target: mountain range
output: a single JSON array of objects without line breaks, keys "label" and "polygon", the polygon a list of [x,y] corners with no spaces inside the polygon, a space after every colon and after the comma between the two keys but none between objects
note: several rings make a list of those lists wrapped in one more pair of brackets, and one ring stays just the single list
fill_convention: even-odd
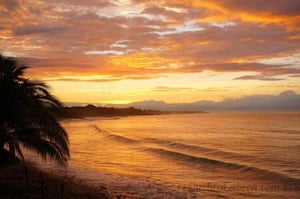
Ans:
[{"label": "mountain range", "polygon": [[136,102],[124,105],[109,104],[105,106],[124,107],[133,107],[141,109],[146,109],[168,111],[300,111],[300,94],[297,94],[293,91],[284,91],[277,96],[271,95],[259,95],[245,96],[241,98],[237,99],[226,99],[222,102],[204,101],[200,101],[189,103],[175,103],[169,104],[162,101],[157,101],[153,100],[147,101]]},{"label": "mountain range", "polygon": [[118,108],[133,107],[140,109],[156,110],[167,111],[213,111],[300,111],[300,94],[296,94],[294,91],[288,90],[283,92],[276,96],[274,95],[259,95],[245,96],[241,98],[235,99],[229,98],[224,100],[220,102],[208,101],[198,101],[190,103],[167,103],[163,101],[159,101],[153,100],[137,102],[132,103],[128,104],[94,104],[98,106],[114,107]]}]

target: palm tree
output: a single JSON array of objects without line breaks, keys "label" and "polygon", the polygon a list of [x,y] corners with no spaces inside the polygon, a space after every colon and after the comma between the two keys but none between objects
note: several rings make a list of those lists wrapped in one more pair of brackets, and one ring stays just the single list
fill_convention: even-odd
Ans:
[{"label": "palm tree", "polygon": [[66,132],[53,116],[53,110],[57,110],[61,107],[61,103],[47,91],[47,86],[42,82],[34,81],[24,78],[24,72],[28,67],[21,61],[0,55],[0,151],[0,163],[6,158],[8,154],[15,159],[25,160],[21,149],[27,148],[41,156],[44,160],[51,159],[62,165],[66,165],[69,155],[68,136]]}]

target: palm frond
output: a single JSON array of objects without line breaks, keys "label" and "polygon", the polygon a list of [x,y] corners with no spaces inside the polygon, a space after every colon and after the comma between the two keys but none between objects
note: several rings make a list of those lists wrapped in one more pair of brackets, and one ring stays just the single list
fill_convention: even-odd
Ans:
[{"label": "palm frond", "polygon": [[[0,98],[0,147],[7,145],[11,152],[24,159],[20,144],[34,151],[46,159],[48,158],[53,159],[62,165],[65,165],[70,156],[68,134],[52,115],[51,111],[57,110],[63,105],[48,91],[48,87],[45,83],[24,78],[25,71],[28,67],[22,61],[18,61],[12,58],[8,58],[0,55],[0,93],[6,93],[3,97]],[[2,124],[6,124],[10,127],[10,131],[6,131],[2,128]]]}]

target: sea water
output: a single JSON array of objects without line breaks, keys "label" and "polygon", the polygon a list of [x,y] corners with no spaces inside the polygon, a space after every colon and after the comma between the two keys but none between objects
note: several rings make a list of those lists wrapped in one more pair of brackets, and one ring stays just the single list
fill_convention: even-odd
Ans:
[{"label": "sea water", "polygon": [[[68,133],[70,138],[71,159],[66,172],[95,186],[107,186],[111,195],[129,198],[226,198],[230,199],[253,198],[300,198],[300,113],[209,113],[207,114],[176,114],[101,118],[71,119],[60,121]],[[51,164],[40,163],[40,167],[61,171]]]}]

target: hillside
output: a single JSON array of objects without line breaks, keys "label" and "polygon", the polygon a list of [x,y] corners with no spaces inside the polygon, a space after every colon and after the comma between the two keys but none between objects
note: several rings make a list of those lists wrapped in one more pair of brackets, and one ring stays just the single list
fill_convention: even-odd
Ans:
[{"label": "hillside", "polygon": [[89,105],[85,106],[67,107],[61,107],[59,115],[56,115],[57,117],[62,118],[74,118],[95,117],[99,117],[103,116],[107,117],[114,116],[125,116],[146,115],[167,114],[171,112],[167,112],[165,111],[147,110],[137,109],[133,107],[125,108],[104,107],[97,107],[93,105]]}]

